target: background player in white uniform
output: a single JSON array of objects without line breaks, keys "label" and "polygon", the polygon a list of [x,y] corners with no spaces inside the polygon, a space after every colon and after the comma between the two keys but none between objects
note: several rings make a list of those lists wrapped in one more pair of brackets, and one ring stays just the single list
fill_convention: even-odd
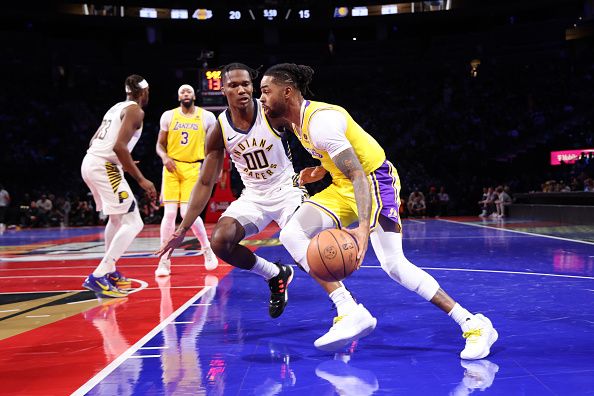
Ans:
[{"label": "background player in white uniform", "polygon": [[[189,84],[183,84],[178,90],[179,107],[162,113],[160,123],[160,130],[156,146],[157,154],[161,157],[163,164],[163,173],[161,193],[164,207],[164,215],[161,223],[160,232],[161,244],[163,244],[175,230],[175,223],[179,205],[181,217],[185,217],[191,192],[199,177],[200,165],[204,158],[205,144],[205,135],[212,130],[217,121],[215,115],[211,112],[194,105],[195,97],[194,89]],[[218,264],[218,260],[212,251],[202,219],[197,217],[191,228],[199,241],[204,253],[205,266],[207,270],[214,270]],[[170,276],[170,258],[162,257],[155,272],[157,276]]]},{"label": "background player in white uniform", "polygon": [[130,281],[123,277],[116,269],[116,262],[126,250],[144,226],[133,194],[124,176],[123,170],[127,171],[149,195],[152,199],[156,199],[156,191],[152,182],[145,178],[132,159],[131,152],[141,135],[144,116],[142,108],[147,105],[149,98],[149,89],[147,81],[138,75],[131,75],[125,80],[126,101],[117,103],[106,113],[100,126],[91,140],[90,145],[81,167],[82,177],[92,193],[96,204],[96,210],[101,211],[110,217],[105,229],[105,255],[96,269],[85,280],[82,286],[94,292],[101,297],[125,297],[127,293],[120,289],[130,287]]},{"label": "background player in white uniform", "polygon": [[224,155],[227,151],[240,174],[245,187],[240,198],[232,203],[219,220],[211,236],[211,246],[218,257],[235,266],[258,274],[268,281],[271,292],[269,313],[273,318],[281,315],[287,302],[287,287],[293,276],[292,267],[272,263],[256,255],[246,247],[239,244],[242,239],[262,231],[270,222],[275,221],[282,227],[301,204],[306,193],[294,184],[295,171],[287,155],[281,138],[268,123],[259,102],[252,98],[253,90],[252,80],[258,73],[244,64],[232,63],[223,68],[223,91],[230,107],[219,115],[218,125],[207,137],[207,151],[200,178],[193,191],[186,216],[178,229],[157,253],[162,256],[170,253],[181,244],[188,228],[205,207],[217,178],[222,168]]}]

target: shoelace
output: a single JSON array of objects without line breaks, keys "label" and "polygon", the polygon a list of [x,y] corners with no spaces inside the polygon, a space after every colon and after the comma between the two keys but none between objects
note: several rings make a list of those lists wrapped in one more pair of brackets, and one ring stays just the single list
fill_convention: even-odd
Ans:
[{"label": "shoelace", "polygon": [[482,334],[482,329],[478,328],[476,329],[472,329],[463,333],[463,338],[464,338],[471,342],[475,342],[477,341],[477,337],[480,337]]}]

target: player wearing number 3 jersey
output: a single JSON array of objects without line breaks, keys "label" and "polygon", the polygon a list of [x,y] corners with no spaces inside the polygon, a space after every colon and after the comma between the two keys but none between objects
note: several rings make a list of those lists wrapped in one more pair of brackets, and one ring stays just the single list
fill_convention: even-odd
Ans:
[{"label": "player wearing number 3 jersey", "polygon": [[[194,105],[195,97],[194,89],[190,85],[184,84],[178,90],[179,107],[164,112],[160,121],[160,129],[156,149],[163,162],[163,172],[161,196],[164,207],[164,215],[161,225],[160,234],[162,243],[174,232],[178,206],[182,217],[185,217],[190,196],[192,189],[199,177],[200,167],[204,157],[206,134],[213,129],[217,121],[213,113]],[[206,270],[214,270],[218,264],[218,260],[212,251],[202,219],[198,216],[190,227],[198,239],[204,252]],[[162,258],[155,272],[157,276],[170,276],[170,258]]]}]

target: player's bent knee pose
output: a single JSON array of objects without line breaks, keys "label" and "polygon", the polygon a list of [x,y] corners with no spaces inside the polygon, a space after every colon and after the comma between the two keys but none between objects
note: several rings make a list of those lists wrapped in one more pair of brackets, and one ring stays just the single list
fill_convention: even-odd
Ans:
[{"label": "player's bent knee pose", "polygon": [[[329,171],[332,177],[332,185],[305,202],[280,233],[280,240],[293,257],[303,268],[308,269],[306,253],[310,239],[323,229],[347,226],[358,220],[358,227],[349,231],[357,240],[359,247],[358,265],[361,265],[370,239],[382,268],[394,280],[445,311],[462,329],[466,345],[460,356],[465,359],[482,359],[490,353],[490,348],[498,336],[489,319],[480,314],[473,315],[453,300],[439,285],[433,277],[406,259],[402,247],[401,223],[398,210],[400,182],[396,169],[386,158],[384,151],[377,141],[357,124],[345,109],[334,105],[304,99],[314,72],[309,66],[290,64],[279,64],[268,69],[261,80],[261,102],[268,116],[273,120],[279,120],[292,129],[304,147],[321,162],[321,167],[305,169],[301,174],[302,182],[307,183],[319,180]],[[368,333],[361,324],[369,321],[368,312],[355,303],[349,292],[341,284],[328,291],[338,310],[338,318],[328,333],[316,340],[315,345],[323,350],[340,348]]]},{"label": "player's bent knee pose", "polygon": [[84,282],[82,286],[94,292],[100,297],[127,297],[126,289],[130,287],[130,281],[116,270],[116,263],[144,226],[133,194],[123,174],[123,170],[127,171],[149,195],[151,199],[155,200],[156,192],[153,183],[145,178],[134,162],[130,153],[141,136],[144,114],[142,107],[147,105],[149,98],[149,89],[147,81],[138,75],[130,75],[125,82],[127,100],[113,105],[104,116],[102,123],[92,138],[87,153],[82,162],[81,173],[83,178],[93,195],[97,211],[101,211],[110,217],[105,229],[105,255],[98,266]]},{"label": "player's bent knee pose", "polygon": [[186,215],[176,232],[165,242],[157,253],[163,257],[170,256],[172,251],[181,244],[187,230],[207,204],[213,187],[222,168],[225,151],[229,153],[231,159],[240,173],[245,187],[240,197],[230,205],[218,221],[211,235],[211,247],[218,257],[239,268],[253,272],[267,279],[271,293],[269,313],[273,318],[281,315],[288,301],[287,288],[293,277],[293,269],[289,266],[276,264],[256,255],[238,242],[263,230],[270,222],[276,221],[282,228],[304,199],[304,190],[295,186],[295,173],[280,136],[270,126],[258,100],[254,99],[252,80],[258,73],[244,64],[234,63],[223,68],[223,91],[229,106],[220,116],[213,130],[207,135],[206,154],[199,180],[193,189]]}]

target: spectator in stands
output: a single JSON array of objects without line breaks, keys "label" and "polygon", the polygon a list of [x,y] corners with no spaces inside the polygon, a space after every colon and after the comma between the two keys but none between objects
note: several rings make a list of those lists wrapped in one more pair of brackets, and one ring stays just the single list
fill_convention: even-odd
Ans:
[{"label": "spectator in stands", "polygon": [[52,201],[48,198],[46,194],[42,194],[40,199],[36,203],[37,208],[39,213],[39,226],[49,226],[49,218],[53,205]]},{"label": "spectator in stands", "polygon": [[441,186],[438,194],[439,206],[439,213],[438,211],[439,216],[447,216],[448,214],[448,210],[450,198],[448,193],[445,191],[445,187]]},{"label": "spectator in stands", "polygon": [[439,211],[439,200],[437,190],[435,186],[430,186],[429,191],[427,197],[427,215],[430,217],[434,217],[438,215]]},{"label": "spectator in stands", "polygon": [[590,178],[584,180],[584,192],[594,192],[594,179]]},{"label": "spectator in stands", "polygon": [[417,188],[410,194],[408,202],[408,207],[410,216],[413,217],[421,216],[424,217],[426,213],[426,206],[424,196],[422,192],[421,193]]},{"label": "spectator in stands", "polygon": [[483,188],[483,194],[482,199],[478,202],[480,206],[482,211],[479,217],[487,217],[494,213],[495,213],[496,207],[495,208],[496,193],[492,186],[487,188]]},{"label": "spectator in stands", "polygon": [[10,195],[7,190],[6,191],[1,183],[0,185],[0,233],[4,232],[6,225],[6,213],[11,200]]},{"label": "spectator in stands", "polygon": [[159,214],[159,210],[160,208],[148,194],[144,192],[143,197],[139,201],[139,210],[145,224],[156,224],[160,223],[162,218]]},{"label": "spectator in stands", "polygon": [[32,200],[26,209],[22,217],[21,222],[23,226],[32,228],[40,226],[40,211],[37,206],[37,201]]},{"label": "spectator in stands", "polygon": [[511,204],[512,200],[511,196],[505,191],[503,186],[498,186],[496,190],[497,198],[494,202],[496,207],[497,215],[498,218],[502,218],[505,217],[505,207]]}]

